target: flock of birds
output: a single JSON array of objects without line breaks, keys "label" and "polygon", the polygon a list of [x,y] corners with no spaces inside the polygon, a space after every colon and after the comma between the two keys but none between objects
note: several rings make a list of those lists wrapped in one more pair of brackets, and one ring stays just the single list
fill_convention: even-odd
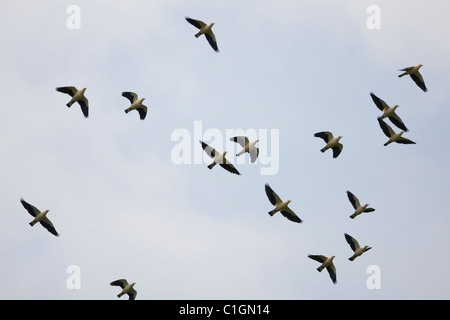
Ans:
[{"label": "flock of birds", "polygon": [[[391,107],[371,91],[370,96],[378,109],[384,113],[377,118],[383,133],[389,138],[384,147],[394,142],[404,144],[413,144],[416,143],[402,136],[408,129],[396,112],[398,105]],[[291,200],[283,201],[267,183],[264,191],[274,208],[268,212],[271,217],[278,212],[292,222],[301,223],[302,221],[293,210],[288,207]],[[89,113],[89,104],[85,94],[86,88],[78,89],[72,85],[64,87],[57,87],[56,91],[70,95],[72,99],[65,105],[70,108],[74,103],[78,103],[84,116],[88,119]],[[34,219],[29,223],[32,227],[38,222],[53,235],[60,236],[53,224],[47,216],[49,210],[41,211],[21,198],[20,201],[23,206]],[[239,171],[226,158],[226,150],[222,153],[200,140],[202,148],[214,161],[207,166],[210,170],[217,165],[234,174],[240,175]],[[185,20],[200,30],[195,35],[196,39],[203,34],[214,51],[219,52],[216,38],[212,30],[214,23],[207,24],[202,21],[186,17]],[[323,139],[326,144],[320,151],[324,152],[331,149],[333,153],[333,158],[337,158],[344,148],[340,140],[342,136],[334,137],[332,133],[328,131],[314,133],[315,137]],[[259,149],[256,145],[258,140],[250,141],[246,136],[237,136],[229,139],[241,145],[242,150],[235,155],[240,156],[248,152],[252,163],[256,161],[259,154]],[[141,120],[146,118],[148,108],[143,104],[144,98],[139,99],[137,93],[127,91],[122,92],[122,96],[128,99],[131,104],[124,112],[128,113],[133,110],[137,111]],[[336,269],[333,263],[335,256],[313,255],[309,254],[309,258],[320,263],[318,271],[327,270],[333,283],[337,283]],[[424,80],[419,70],[422,64],[398,70],[404,72],[399,77],[409,75],[419,88],[427,92]],[[367,204],[361,205],[360,200],[352,193],[347,190],[347,196],[355,211],[349,217],[353,219],[360,214],[376,211]],[[123,290],[116,296],[121,297],[127,293],[131,301],[136,298],[137,292],[134,288],[135,282],[128,283],[126,279],[118,279],[110,283],[111,286],[119,286]],[[348,260],[353,261],[371,248],[370,246],[360,246],[356,239],[345,232],[344,237],[354,253]],[[387,117],[400,131],[396,132],[384,121]]]}]

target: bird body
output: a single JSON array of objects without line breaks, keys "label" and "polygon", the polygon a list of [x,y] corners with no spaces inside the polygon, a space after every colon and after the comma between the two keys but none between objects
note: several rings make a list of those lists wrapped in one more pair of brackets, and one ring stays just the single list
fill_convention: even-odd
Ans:
[{"label": "bird body", "polygon": [[70,101],[65,105],[70,108],[77,101],[80,106],[84,116],[87,118],[89,113],[88,99],[85,96],[86,87],[79,90],[75,87],[71,86],[66,86],[68,87],[58,87],[57,86],[56,91],[68,94],[72,97]]},{"label": "bird body", "polygon": [[36,223],[41,221],[45,219],[47,214],[49,211],[50,210],[46,210],[44,211],[43,211],[37,214],[33,220],[29,223],[32,226],[34,226]]},{"label": "bird body", "polygon": [[208,33],[212,32],[212,28],[215,23],[209,23],[211,24],[206,24],[202,25],[200,29],[196,35],[195,33],[195,37],[197,38],[204,34],[208,34]]}]

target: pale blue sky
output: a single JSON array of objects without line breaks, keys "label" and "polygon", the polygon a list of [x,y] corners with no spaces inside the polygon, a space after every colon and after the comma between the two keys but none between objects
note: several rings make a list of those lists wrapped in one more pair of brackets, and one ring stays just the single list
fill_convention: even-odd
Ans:
[{"label": "pale blue sky", "polygon": [[[108,284],[119,277],[136,283],[137,299],[448,299],[450,224],[446,199],[449,190],[448,109],[450,77],[447,61],[450,51],[447,39],[449,3],[436,0],[431,5],[422,1],[178,1],[53,1],[2,1],[0,5],[0,87],[0,135],[1,157],[0,183],[3,229],[0,235],[2,299],[117,299],[117,289]],[[185,129],[194,135],[194,121],[202,122],[203,133],[209,129],[222,131],[240,129],[279,130],[279,169],[276,175],[261,175],[261,164],[236,164],[242,176],[235,176],[218,167],[210,171],[206,163],[175,165],[170,154],[177,143],[170,140],[174,130]],[[411,132],[404,134],[418,144],[382,146],[387,139],[376,122],[379,112],[368,95],[372,91],[391,105],[399,104],[398,112]],[[263,191],[266,182],[284,199],[292,200],[290,206],[305,223],[295,224],[278,214],[271,218],[267,213],[272,207]],[[50,209],[49,216],[61,236],[57,239],[40,226],[29,227],[32,218],[19,203],[21,197],[43,210]],[[78,105],[66,108],[69,96],[55,91],[56,86],[86,87],[91,116],[85,120]],[[213,23],[220,53],[215,53],[204,38],[195,39],[196,29],[184,20],[185,15]],[[330,152],[322,153],[323,141],[312,134],[325,129],[342,136],[343,153],[333,160]],[[307,258],[308,254],[335,255],[338,283],[334,286],[326,273],[317,273],[318,263]],[[136,113],[124,114],[129,101],[121,96],[121,91],[135,91],[150,108],[146,120],[140,121]],[[429,92],[423,93],[409,77],[398,79],[398,69],[420,63]],[[345,191],[350,190],[377,211],[351,220],[352,208]],[[374,248],[352,262],[347,260],[353,253],[343,237],[346,232]],[[68,5],[78,5],[81,11],[81,30],[69,30],[66,25]],[[381,11],[381,30],[369,30],[366,25],[368,5],[378,5]],[[68,290],[66,268],[75,264],[81,269],[81,289]],[[369,265],[381,267],[381,289],[369,290],[366,285]],[[214,145],[222,152],[226,144],[225,140]],[[233,161],[236,150],[228,150],[229,159]]]}]

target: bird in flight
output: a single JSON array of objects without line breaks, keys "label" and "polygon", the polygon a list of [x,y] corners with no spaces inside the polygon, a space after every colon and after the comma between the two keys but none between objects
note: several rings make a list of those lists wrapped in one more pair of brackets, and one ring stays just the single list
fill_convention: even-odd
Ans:
[{"label": "bird in flight", "polygon": [[211,46],[214,50],[214,51],[219,52],[219,51],[216,39],[214,34],[212,30],[212,28],[215,23],[213,23],[207,24],[200,20],[189,18],[191,17],[185,17],[186,21],[190,23],[192,25],[199,29],[199,30],[195,35],[196,38],[200,37],[203,33]]},{"label": "bird in flight", "polygon": [[230,138],[230,141],[233,141],[239,144],[243,149],[235,155],[240,156],[246,152],[250,154],[250,159],[253,164],[256,160],[259,154],[259,148],[255,146],[259,141],[258,139],[251,142],[250,142],[248,138],[244,136],[236,136]]},{"label": "bird in flight", "polygon": [[320,150],[322,153],[329,149],[333,149],[333,158],[337,158],[341,152],[343,148],[343,145],[338,141],[343,137],[341,136],[334,137],[332,133],[328,131],[324,131],[322,132],[318,132],[314,134],[315,137],[322,138],[326,143],[325,147],[324,147]]},{"label": "bird in flight", "polygon": [[118,286],[122,288],[122,291],[116,296],[119,298],[125,294],[127,294],[129,296],[129,300],[135,300],[137,293],[137,291],[133,288],[135,284],[135,282],[131,283],[128,283],[127,280],[123,279],[119,279],[110,283],[111,286]]},{"label": "bird in flight", "polygon": [[396,126],[400,129],[406,132],[409,130],[407,128],[401,119],[396,113],[396,109],[400,106],[396,105],[392,107],[389,107],[385,102],[385,101],[376,96],[372,91],[370,94],[371,96],[373,101],[379,110],[383,112],[383,113],[380,117],[383,121],[383,119],[387,118]]},{"label": "bird in flight", "polygon": [[33,226],[38,222],[52,234],[58,237],[59,235],[54,226],[50,220],[47,216],[48,210],[41,211],[32,205],[28,203],[22,198],[21,197],[20,201],[25,209],[27,210],[29,214],[33,216],[35,218],[29,223],[32,227]]},{"label": "bird in flight", "polygon": [[67,86],[65,87],[58,87],[57,86],[56,91],[68,94],[72,97],[71,100],[65,105],[70,108],[76,101],[80,105],[82,112],[85,118],[88,118],[89,112],[88,100],[85,96],[86,87],[79,90],[75,87],[71,86]]},{"label": "bird in flight", "polygon": [[371,247],[366,245],[366,246],[361,247],[356,239],[355,239],[351,236],[349,234],[345,233],[344,235],[347,242],[350,246],[354,253],[349,259],[350,261],[354,261],[357,257],[362,255],[365,252],[371,249]]},{"label": "bird in flight", "polygon": [[289,220],[297,223],[301,223],[302,221],[288,206],[291,201],[292,200],[282,201],[280,198],[273,190],[269,185],[270,184],[265,184],[265,191],[268,198],[272,205],[276,206],[275,207],[274,209],[268,212],[270,216],[272,216],[277,212],[281,212],[281,214]]},{"label": "bird in flight", "polygon": [[368,207],[370,205],[368,204],[361,205],[358,198],[351,192],[350,191],[346,191],[348,198],[352,205],[355,210],[351,216],[350,214],[350,218],[354,219],[357,216],[364,212],[366,213],[375,211],[375,209]]},{"label": "bird in flight", "polygon": [[146,98],[142,98],[138,99],[138,95],[136,93],[132,92],[122,92],[122,96],[128,99],[131,103],[131,104],[126,110],[125,108],[125,113],[128,113],[133,110],[137,110],[139,114],[141,120],[144,120],[147,114],[147,110],[148,110],[147,106],[146,106],[142,104],[145,99]]},{"label": "bird in flight", "polygon": [[384,143],[384,147],[394,142],[404,144],[415,144],[415,142],[409,139],[403,137],[402,135],[404,132],[403,130],[399,132],[396,133],[390,126],[379,117],[378,116],[378,120],[380,127],[385,135],[389,138],[387,142]]},{"label": "bird in flight", "polygon": [[407,67],[399,70],[400,71],[405,71],[397,77],[402,77],[406,75],[409,75],[419,88],[420,88],[425,92],[429,91],[428,90],[426,86],[422,76],[419,70],[419,69],[424,65],[420,64],[419,65]]},{"label": "bird in flight", "polygon": [[333,283],[336,284],[337,282],[337,278],[335,264],[334,266],[333,260],[336,256],[327,257],[323,255],[308,255],[309,258],[316,261],[321,263],[321,265],[316,269],[320,272],[325,268],[326,268]]},{"label": "bird in flight", "polygon": [[200,140],[199,142],[201,143],[202,147],[206,154],[208,154],[212,159],[213,157],[213,162],[207,166],[210,170],[218,164],[223,168],[228,171],[234,174],[239,175],[240,175],[239,171],[235,168],[233,164],[231,163],[225,158],[227,151],[220,153],[212,147]]}]

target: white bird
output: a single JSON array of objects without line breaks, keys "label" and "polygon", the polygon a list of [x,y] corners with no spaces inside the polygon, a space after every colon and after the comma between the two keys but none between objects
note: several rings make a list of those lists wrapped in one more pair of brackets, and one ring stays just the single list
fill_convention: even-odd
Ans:
[{"label": "white bird", "polygon": [[335,265],[333,264],[333,260],[336,256],[327,257],[323,255],[308,255],[308,257],[316,261],[321,263],[321,265],[316,269],[320,272],[325,268],[326,268],[332,281],[332,282],[336,284],[337,280],[336,271]]},{"label": "white bird", "polygon": [[404,144],[414,144],[416,143],[404,137],[401,135],[405,132],[403,130],[397,133],[393,131],[393,130],[388,124],[378,117],[378,121],[381,128],[385,135],[389,138],[387,142],[383,144],[385,145],[384,146],[390,145],[389,144],[394,142]]},{"label": "white bird", "polygon": [[212,158],[213,158],[213,162],[207,166],[210,170],[211,169],[217,164],[218,164],[226,170],[234,174],[240,175],[240,174],[233,164],[231,163],[225,158],[227,151],[220,153],[217,151],[212,147],[200,140],[199,142],[200,142],[204,151]]},{"label": "white bird", "polygon": [[337,158],[341,152],[343,148],[343,145],[338,141],[343,137],[341,136],[334,137],[332,133],[327,131],[322,131],[324,132],[318,132],[313,135],[316,137],[322,138],[326,143],[326,146],[324,147],[320,150],[322,153],[329,149],[333,149],[333,158]]},{"label": "white bird", "polygon": [[418,65],[404,68],[399,70],[400,71],[405,71],[397,77],[402,77],[406,75],[410,75],[410,76],[415,83],[425,92],[427,92],[427,89],[424,81],[422,76],[419,71],[419,69],[424,65],[420,64]]},{"label": "white bird", "polygon": [[202,21],[190,18],[191,17],[185,17],[186,21],[187,21],[194,26],[199,29],[198,33],[194,35],[197,38],[204,34],[207,40],[213,49],[217,52],[219,52],[216,39],[214,34],[212,30],[212,28],[215,23],[213,23],[207,24]]},{"label": "white bird", "polygon": [[32,227],[33,226],[38,222],[51,233],[56,236],[58,237],[59,235],[51,221],[48,219],[47,214],[49,210],[42,211],[42,212],[32,205],[28,203],[22,198],[21,197],[20,201],[25,209],[35,218],[29,223]]},{"label": "white bird", "polygon": [[297,223],[301,223],[302,221],[288,206],[291,201],[292,200],[282,201],[280,198],[272,189],[269,185],[270,184],[265,184],[265,191],[267,196],[269,200],[275,207],[274,209],[268,212],[270,216],[272,216],[277,212],[281,212],[281,214],[289,220]]},{"label": "white bird", "polygon": [[85,117],[86,118],[88,118],[89,108],[88,104],[88,100],[85,96],[84,93],[85,95],[86,88],[79,90],[75,87],[71,86],[66,86],[68,87],[57,87],[56,90],[57,91],[68,94],[73,98],[65,105],[70,108],[75,102],[78,102]]},{"label": "white bird", "polygon": [[357,257],[361,255],[365,252],[371,249],[371,247],[366,245],[362,247],[361,248],[358,242],[358,241],[351,236],[346,233],[344,235],[347,242],[350,246],[354,253],[349,259],[350,261],[354,261],[356,258]]},{"label": "white bird", "polygon": [[373,101],[380,111],[384,112],[383,113],[380,117],[380,119],[384,119],[387,118],[396,126],[400,129],[406,132],[409,130],[407,128],[399,116],[395,112],[399,105],[396,105],[392,107],[390,107],[386,104],[384,100],[381,99],[371,92],[370,95],[371,96]]},{"label": "white bird", "polygon": [[136,283],[135,282],[131,283],[128,283],[127,280],[123,279],[118,279],[120,280],[116,280],[110,283],[111,286],[120,286],[122,289],[122,291],[116,296],[119,297],[119,298],[125,294],[127,294],[129,296],[129,300],[135,300],[137,293],[137,291],[133,288]]},{"label": "white bird", "polygon": [[138,99],[138,95],[136,93],[132,92],[122,92],[122,96],[126,98],[131,102],[131,106],[126,109],[125,108],[125,113],[128,113],[133,110],[137,110],[140,116],[140,120],[144,120],[146,116],[148,108],[144,105],[142,104],[145,99],[146,98],[142,98]]},{"label": "white bird", "polygon": [[235,155],[240,156],[245,153],[248,152],[250,155],[251,162],[254,163],[256,160],[259,154],[259,148],[255,146],[259,141],[258,139],[251,142],[250,142],[248,138],[244,136],[238,136],[234,137],[231,137],[230,140],[239,143],[243,149]]},{"label": "white bird", "polygon": [[352,193],[351,192],[347,190],[346,192],[349,199],[352,205],[355,210],[353,214],[349,217],[353,219],[357,216],[364,212],[366,213],[375,211],[375,209],[368,207],[370,205],[368,204],[361,205],[358,198]]}]

